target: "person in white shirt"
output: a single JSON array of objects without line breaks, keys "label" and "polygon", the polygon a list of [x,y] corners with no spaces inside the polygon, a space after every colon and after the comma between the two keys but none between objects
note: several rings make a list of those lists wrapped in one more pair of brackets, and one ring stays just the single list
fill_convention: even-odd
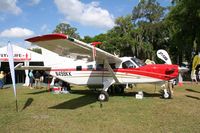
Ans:
[{"label": "person in white shirt", "polygon": [[198,70],[198,79],[200,83],[200,67]]},{"label": "person in white shirt", "polygon": [[191,71],[191,79],[193,84],[193,82],[197,83],[197,78],[195,77],[197,77],[195,73],[196,73],[196,70],[192,70],[194,71]]}]

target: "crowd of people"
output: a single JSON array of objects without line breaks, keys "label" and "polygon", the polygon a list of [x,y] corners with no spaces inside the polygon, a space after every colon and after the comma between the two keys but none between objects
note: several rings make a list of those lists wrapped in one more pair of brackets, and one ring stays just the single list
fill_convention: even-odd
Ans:
[{"label": "crowd of people", "polygon": [[[40,89],[42,88],[41,84],[44,80],[45,76],[45,72],[43,71],[36,71],[30,70],[28,74],[29,80],[29,88],[31,89],[35,88],[36,89]],[[70,84],[69,84],[66,82],[62,81],[58,79],[57,78],[54,82],[54,86],[58,86],[61,87],[61,91],[69,91],[70,89]],[[6,76],[11,73],[5,73],[4,71],[0,71],[0,89],[2,89],[6,81]]]},{"label": "crowd of people", "polygon": [[[45,73],[42,71],[36,71],[30,70],[30,72],[28,74],[30,80],[29,85],[30,89],[36,88],[37,89],[41,89],[41,83],[43,82]],[[62,81],[58,79],[55,79],[54,82],[54,86],[56,87],[60,87],[62,92],[68,92],[70,89],[70,84],[69,84],[66,82]]]},{"label": "crowd of people", "polygon": [[33,89],[33,84],[35,80],[35,86],[34,86],[37,90],[37,88],[41,88],[41,82],[43,82],[44,78],[44,77],[43,73],[45,72],[41,72],[37,71],[34,73],[33,74],[33,70],[30,70],[29,74],[28,74],[30,81],[29,85],[30,89]]}]

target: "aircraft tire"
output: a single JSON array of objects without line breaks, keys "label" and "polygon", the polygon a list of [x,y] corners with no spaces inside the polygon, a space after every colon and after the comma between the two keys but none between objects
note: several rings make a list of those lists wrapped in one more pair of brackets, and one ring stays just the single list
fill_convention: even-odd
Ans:
[{"label": "aircraft tire", "polygon": [[162,93],[162,98],[167,99],[171,99],[172,98],[171,93],[167,92],[167,94],[164,93],[164,90]]},{"label": "aircraft tire", "polygon": [[104,102],[109,100],[109,96],[107,92],[105,91],[103,91],[99,94],[98,99],[99,101]]}]

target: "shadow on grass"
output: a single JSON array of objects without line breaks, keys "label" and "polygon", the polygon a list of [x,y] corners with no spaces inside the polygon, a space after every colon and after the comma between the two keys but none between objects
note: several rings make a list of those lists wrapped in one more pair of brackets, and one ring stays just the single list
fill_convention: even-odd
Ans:
[{"label": "shadow on grass", "polygon": [[10,87],[8,85],[7,87],[3,87],[2,89],[9,89]]},{"label": "shadow on grass", "polygon": [[[69,92],[72,94],[77,94],[81,95],[80,97],[76,98],[70,100],[59,104],[48,108],[51,109],[76,109],[93,103],[97,101],[98,101],[97,98],[99,94],[99,92],[88,90],[73,90]],[[114,96],[131,97],[135,97],[135,94],[137,94],[137,92],[125,92],[127,93],[117,94],[109,94],[109,96]],[[158,93],[152,93],[142,92],[144,93],[144,97],[160,97],[160,94]]]},{"label": "shadow on grass", "polygon": [[[138,94],[138,92],[124,92],[126,93],[116,94],[108,94],[111,96],[117,96],[130,97],[135,97],[136,94]],[[153,93],[143,92],[145,98],[146,97],[159,97],[162,95],[159,93]]]},{"label": "shadow on grass", "polygon": [[161,97],[161,94],[159,93],[152,93],[142,92],[144,93],[144,97]]},{"label": "shadow on grass", "polygon": [[198,100],[200,100],[200,98],[198,97],[187,95],[185,96],[191,98]]},{"label": "shadow on grass", "polygon": [[22,111],[32,104],[33,100],[33,98],[28,98],[25,104],[24,105],[24,106],[21,111]]},{"label": "shadow on grass", "polygon": [[200,93],[199,91],[194,90],[190,89],[186,89],[186,91],[195,92],[196,93]]},{"label": "shadow on grass", "polygon": [[73,99],[70,100],[59,104],[48,108],[51,109],[75,109],[91,104],[97,101],[97,94],[89,90],[73,90],[69,92],[72,94],[80,94],[81,96],[77,98]]},{"label": "shadow on grass", "polygon": [[40,91],[28,93],[29,94],[39,94],[48,92],[48,90],[42,90]]}]

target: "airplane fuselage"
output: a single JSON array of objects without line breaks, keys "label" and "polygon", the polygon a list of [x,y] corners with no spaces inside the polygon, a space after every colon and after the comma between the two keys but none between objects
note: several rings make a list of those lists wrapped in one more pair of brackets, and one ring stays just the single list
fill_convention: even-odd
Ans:
[{"label": "airplane fuselage", "polygon": [[[139,64],[136,62],[134,62],[133,58],[129,57],[125,57],[123,62],[118,64],[110,64],[119,82],[119,83],[116,84],[130,84],[145,83],[149,83],[160,82],[170,80],[176,78],[178,74],[178,66],[176,65],[159,64],[155,64],[149,65]],[[101,85],[105,82],[114,80],[112,75],[111,74],[104,66],[104,64],[99,64],[95,62],[83,62],[75,63],[77,62],[71,63],[65,63],[67,64],[62,66],[56,67],[52,67],[52,68],[48,73],[53,76],[58,78],[69,83],[79,85]]]}]

